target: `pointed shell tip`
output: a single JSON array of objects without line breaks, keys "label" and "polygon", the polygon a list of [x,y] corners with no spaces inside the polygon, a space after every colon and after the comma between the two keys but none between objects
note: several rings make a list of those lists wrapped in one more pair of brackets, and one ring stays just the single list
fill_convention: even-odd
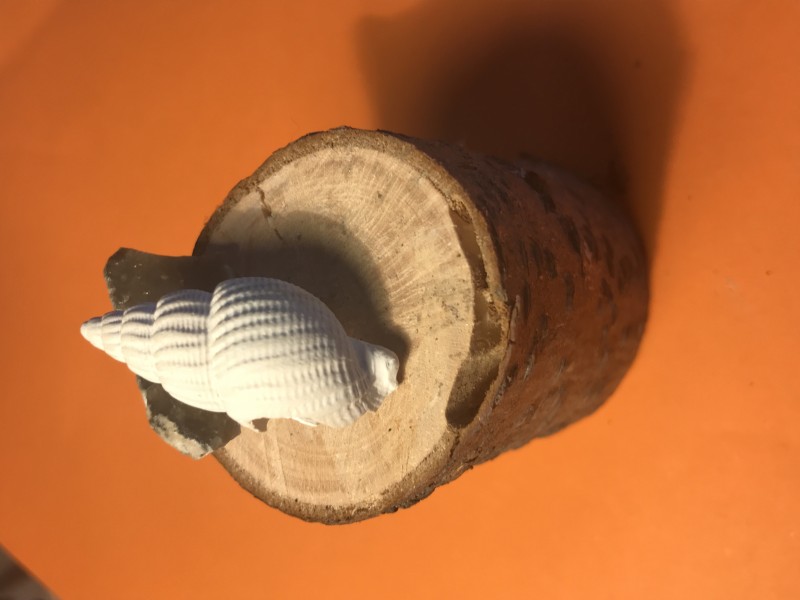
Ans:
[{"label": "pointed shell tip", "polygon": [[95,317],[88,320],[83,323],[80,328],[81,335],[95,347],[102,349],[101,324],[101,317]]}]

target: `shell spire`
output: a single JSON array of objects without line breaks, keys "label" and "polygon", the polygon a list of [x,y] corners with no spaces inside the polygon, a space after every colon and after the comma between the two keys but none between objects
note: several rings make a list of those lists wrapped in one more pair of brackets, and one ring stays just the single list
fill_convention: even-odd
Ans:
[{"label": "shell spire", "polygon": [[195,290],[184,290],[165,295],[158,302],[138,305],[88,320],[81,327],[81,334],[93,345],[120,361],[141,377],[164,387],[174,398],[195,407],[216,412],[224,412],[241,424],[250,427],[256,418],[290,418],[306,424],[322,424],[340,428],[350,424],[366,412],[377,410],[387,395],[397,388],[398,357],[389,349],[348,337],[333,313],[316,296],[290,283],[268,278],[250,277],[225,280],[211,293]]},{"label": "shell spire", "polygon": [[95,347],[103,351],[101,331],[102,323],[101,317],[93,317],[82,324],[80,330],[83,337]]}]

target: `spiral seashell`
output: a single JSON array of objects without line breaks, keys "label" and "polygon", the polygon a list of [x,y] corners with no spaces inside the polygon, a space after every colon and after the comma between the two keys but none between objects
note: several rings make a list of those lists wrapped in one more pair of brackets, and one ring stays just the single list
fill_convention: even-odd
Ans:
[{"label": "spiral seashell", "polygon": [[80,329],[86,339],[148,381],[161,384],[172,397],[194,407],[227,414],[242,425],[252,428],[254,418],[289,418],[310,425],[347,426],[369,410],[377,410],[385,397],[397,387],[398,357],[388,349],[348,337],[333,313],[318,298],[293,284],[269,278],[250,277],[225,280],[210,293],[198,290],[183,290],[165,295],[156,303],[143,304],[90,319]]}]

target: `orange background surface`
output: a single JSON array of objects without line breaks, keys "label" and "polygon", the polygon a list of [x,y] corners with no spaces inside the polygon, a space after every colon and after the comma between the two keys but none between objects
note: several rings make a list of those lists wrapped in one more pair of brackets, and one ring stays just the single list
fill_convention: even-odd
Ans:
[{"label": "orange background surface", "polygon": [[[0,263],[2,267],[0,445],[0,542],[65,600],[92,598],[391,598],[800,599],[800,382],[798,378],[800,263],[800,4],[795,0],[460,1],[440,0],[245,2],[171,1],[89,2],[0,0]],[[331,527],[301,522],[257,502],[210,459],[193,462],[168,447],[149,429],[132,375],[79,337],[79,323],[110,308],[101,272],[105,259],[121,245],[176,256],[189,253],[202,225],[231,187],[279,147],[308,132],[344,124],[461,141],[473,148],[511,157],[523,151],[557,162],[602,185],[623,186],[648,247],[652,270],[652,316],[636,363],[613,398],[593,416],[548,439],[541,439],[473,470],[410,509],[351,526]]]}]

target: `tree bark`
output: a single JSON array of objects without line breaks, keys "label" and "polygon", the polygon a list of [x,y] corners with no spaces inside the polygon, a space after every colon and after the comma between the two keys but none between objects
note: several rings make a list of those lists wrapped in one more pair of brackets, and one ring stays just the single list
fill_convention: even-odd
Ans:
[{"label": "tree bark", "polygon": [[243,487],[265,502],[299,518],[327,523],[353,522],[412,505],[469,468],[592,413],[615,389],[635,356],[646,319],[648,298],[646,264],[641,245],[628,220],[591,188],[550,166],[535,163],[523,168],[472,153],[460,147],[387,133],[343,128],[307,136],[276,152],[250,177],[239,183],[212,217],[197,240],[194,255],[221,258],[238,276],[259,275],[289,280],[315,294],[333,310],[350,336],[391,348],[401,358],[401,384],[376,414],[367,414],[347,429],[311,428],[283,419],[270,420],[262,433],[246,430],[213,454]]}]

